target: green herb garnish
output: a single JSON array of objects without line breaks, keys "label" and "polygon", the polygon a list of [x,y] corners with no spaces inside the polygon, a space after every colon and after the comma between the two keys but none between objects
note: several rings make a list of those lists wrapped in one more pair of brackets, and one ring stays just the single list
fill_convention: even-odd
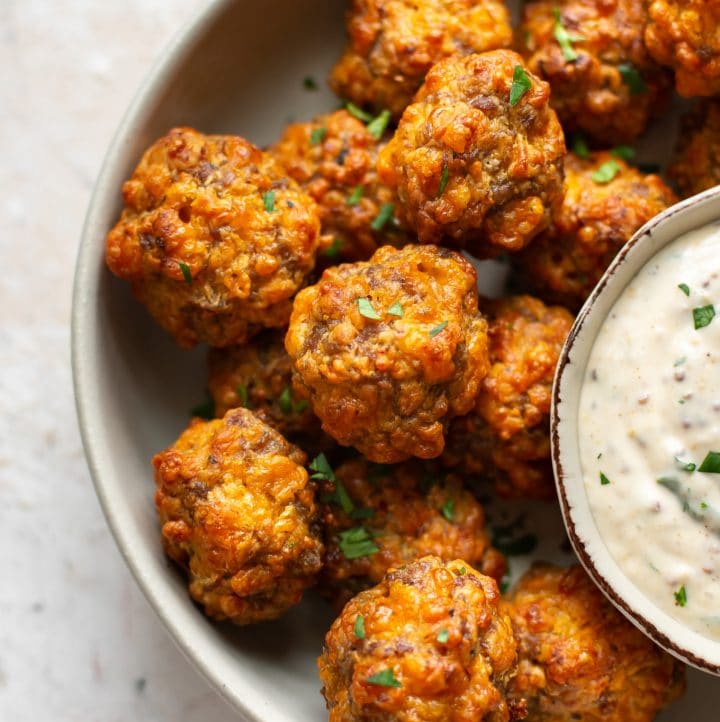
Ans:
[{"label": "green herb garnish", "polygon": [[385,132],[391,118],[391,114],[389,110],[384,110],[375,118],[370,121],[367,126],[367,129],[370,135],[376,140],[380,140]]},{"label": "green herb garnish", "polygon": [[371,534],[365,527],[359,526],[339,533],[339,546],[342,553],[348,560],[352,560],[377,553],[380,549],[374,542]]},{"label": "green herb garnish", "polygon": [[618,70],[624,83],[628,86],[631,96],[643,93],[648,89],[642,77],[635,67],[630,63],[623,63],[618,66]]},{"label": "green herb garnish", "polygon": [[373,517],[375,512],[373,508],[366,507],[354,509],[350,514],[350,518],[357,520],[365,520]]},{"label": "green herb garnish", "polygon": [[694,308],[692,312],[693,313],[694,327],[697,330],[710,325],[716,315],[714,305],[706,305],[706,306]]},{"label": "green herb garnish", "polygon": [[310,477],[314,480],[328,481],[334,484],[335,490],[333,493],[326,496],[323,501],[337,503],[346,514],[350,515],[355,510],[355,506],[343,484],[336,477],[324,453],[320,453],[309,465],[310,470],[314,472]]},{"label": "green herb garnish", "polygon": [[454,522],[454,499],[449,499],[442,505],[441,512],[444,518],[451,523]]},{"label": "green herb garnish", "polygon": [[682,365],[686,362],[687,358],[685,357],[681,357],[677,359],[673,362],[673,367],[678,367]]},{"label": "green herb garnish", "polygon": [[608,477],[602,472],[600,472],[600,481],[601,485],[608,485],[611,483]]},{"label": "green herb garnish", "polygon": [[447,186],[449,179],[449,167],[447,163],[445,163],[442,168],[440,181],[438,189],[437,197],[440,198],[443,194]]},{"label": "green herb garnish", "polygon": [[315,79],[311,76],[306,76],[303,81],[303,87],[307,90],[314,91],[318,90],[318,85]]},{"label": "green herb garnish", "polygon": [[193,278],[189,267],[187,263],[182,262],[178,262],[179,267],[182,273],[184,279],[187,284],[192,284]]},{"label": "green herb garnish", "polygon": [[382,205],[378,214],[371,224],[371,228],[375,231],[379,231],[393,218],[395,207],[394,203],[386,203]]},{"label": "green herb garnish", "polygon": [[266,212],[271,213],[275,211],[275,192],[271,190],[263,193],[263,202]]},{"label": "green herb garnish", "polygon": [[390,306],[387,311],[387,314],[392,315],[399,317],[403,317],[404,313],[403,307],[399,301],[397,301]]},{"label": "green herb garnish", "polygon": [[247,407],[249,398],[248,390],[246,386],[242,384],[238,384],[236,388],[236,393],[241,403],[241,407]]},{"label": "green herb garnish", "polygon": [[342,240],[336,237],[328,248],[323,251],[323,255],[329,258],[333,258],[339,255],[340,251],[342,247]]},{"label": "green herb garnish", "polygon": [[429,333],[430,338],[433,338],[443,331],[448,325],[448,321],[446,320],[441,323],[435,327],[430,330]]},{"label": "green herb garnish", "polygon": [[599,184],[606,184],[612,181],[622,169],[616,160],[609,160],[602,164],[597,170],[592,173],[591,177],[593,181]]},{"label": "green herb garnish", "polygon": [[325,138],[327,134],[327,128],[323,127],[319,127],[313,129],[310,136],[310,145],[315,146],[321,144]]},{"label": "green herb garnish", "polygon": [[288,414],[292,413],[293,409],[293,403],[291,391],[289,386],[283,390],[278,399],[278,403],[281,409],[284,414]]},{"label": "green herb garnish", "polygon": [[449,637],[449,631],[445,628],[439,629],[436,639],[441,644],[447,644]]},{"label": "green herb garnish", "polygon": [[356,118],[367,124],[373,121],[373,116],[360,108],[352,102],[347,102],[346,107],[347,111]]},{"label": "green herb garnish", "polygon": [[680,459],[676,456],[674,457],[675,461],[679,464],[680,468],[685,471],[692,472],[696,470],[696,464],[691,462],[685,462]]},{"label": "green herb garnish", "polygon": [[356,617],[354,628],[354,633],[357,639],[365,640],[365,632],[364,619],[362,615],[358,614]]},{"label": "green herb garnish", "polygon": [[585,40],[584,36],[577,34],[569,33],[562,23],[561,13],[560,8],[555,7],[553,13],[555,18],[554,37],[560,46],[564,59],[569,62],[576,60],[578,55],[571,43],[578,42]]},{"label": "green herb garnish", "polygon": [[588,159],[590,156],[590,149],[588,144],[586,140],[582,135],[579,134],[574,137],[573,143],[573,151],[575,155],[582,159]]},{"label": "green herb garnish", "polygon": [[352,206],[358,205],[363,196],[364,192],[364,187],[361,185],[357,185],[347,199],[347,205]]},{"label": "green herb garnish", "polygon": [[690,293],[690,289],[688,285],[683,283],[679,284],[678,283],[678,288],[687,296],[689,297]]},{"label": "green herb garnish", "polygon": [[367,682],[371,684],[388,687],[399,688],[403,685],[395,678],[393,668],[388,668],[367,678]]},{"label": "green herb garnish", "polygon": [[463,566],[458,569],[458,574],[461,575],[465,575],[467,571],[465,567]]},{"label": "green herb garnish", "polygon": [[363,297],[356,300],[359,312],[363,316],[369,319],[374,320],[381,320],[382,317],[377,313],[369,299]]},{"label": "green herb garnish", "polygon": [[720,452],[710,451],[698,468],[698,471],[706,473],[711,473],[720,474]]},{"label": "green herb garnish", "polygon": [[510,106],[513,107],[517,105],[525,94],[532,86],[531,80],[523,67],[519,64],[514,67],[513,75],[513,79],[510,92],[509,101]]},{"label": "green herb garnish", "polygon": [[610,152],[611,155],[624,161],[630,163],[636,155],[636,151],[632,147],[625,145],[622,145],[614,147]]},{"label": "green herb garnish", "polygon": [[687,603],[687,593],[684,585],[679,588],[679,589],[674,595],[676,605],[681,607],[685,607]]}]

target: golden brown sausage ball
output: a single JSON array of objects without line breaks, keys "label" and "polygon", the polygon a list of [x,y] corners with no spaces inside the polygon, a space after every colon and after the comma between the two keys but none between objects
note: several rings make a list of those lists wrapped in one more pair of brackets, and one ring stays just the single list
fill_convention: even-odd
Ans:
[{"label": "golden brown sausage ball", "polygon": [[377,168],[381,179],[397,192],[408,224],[416,230],[420,241],[465,246],[478,257],[522,249],[549,221],[551,207],[559,201],[562,191],[562,160],[565,153],[564,136],[554,111],[549,107],[549,86],[525,70],[519,54],[501,49],[493,52],[448,59],[433,67],[413,103],[404,114],[395,135],[381,152]]},{"label": "golden brown sausage ball", "polygon": [[520,665],[518,675],[511,683],[511,699],[526,699],[529,713],[527,719],[533,722],[651,722],[660,710],[684,692],[684,665],[657,647],[608,602],[580,566],[564,569],[539,563],[518,582],[503,607],[510,614],[519,646]]},{"label": "golden brown sausage ball", "polygon": [[[343,109],[320,117],[309,123],[300,123],[289,126],[271,152],[289,175],[317,202],[321,220],[324,249],[321,256],[348,261],[367,260],[381,244],[402,245],[408,240],[408,233],[394,219],[394,213],[388,218],[383,217],[389,208],[393,211],[397,201],[391,190],[379,181],[376,169],[377,157],[381,142],[365,124]],[[383,133],[380,125],[375,135]]]},{"label": "golden brown sausage ball", "polygon": [[350,40],[346,51],[332,71],[330,82],[336,93],[362,107],[372,107],[378,112],[387,109],[398,118],[410,102],[432,65],[445,57],[511,46],[512,38],[509,13],[503,0],[353,0],[347,23]]},{"label": "golden brown sausage ball", "polygon": [[340,608],[355,594],[380,582],[389,568],[403,565],[428,555],[434,555],[445,561],[462,558],[475,568],[499,582],[505,574],[506,563],[503,555],[492,547],[486,528],[483,508],[470,493],[464,490],[458,476],[438,474],[416,462],[387,466],[372,465],[360,457],[341,465],[319,485],[326,554],[320,585],[323,592]]},{"label": "golden brown sausage ball", "polygon": [[541,0],[525,4],[519,35],[524,53],[531,71],[551,85],[551,103],[557,112],[565,130],[582,130],[601,143],[614,144],[632,140],[644,132],[650,119],[663,109],[672,84],[671,74],[652,60],[642,43],[646,16],[642,0]]},{"label": "golden brown sausage ball", "polygon": [[573,323],[573,316],[564,308],[547,306],[539,300],[523,294],[488,303],[490,371],[483,381],[474,413],[452,421],[442,462],[451,467],[458,466],[465,474],[493,481],[500,495],[507,496],[552,499],[556,496],[550,457],[549,417],[553,379],[561,351]]},{"label": "golden brown sausage ball", "polygon": [[106,259],[111,272],[132,283],[135,294],[157,320],[183,346],[189,347],[201,340],[218,347],[239,344],[263,328],[287,325],[294,295],[314,268],[320,224],[316,206],[294,181],[286,177],[275,161],[242,138],[231,136],[206,136],[189,128],[175,128],[149,148],[123,190],[125,206],[119,221],[106,238]]},{"label": "golden brown sausage ball", "polygon": [[321,566],[323,550],[318,527],[314,485],[303,466],[306,460],[305,454],[245,409],[234,409],[222,419],[207,422],[195,419],[172,446],[155,456],[153,461],[157,488],[155,501],[162,525],[162,537],[167,554],[188,571],[190,594],[209,616],[219,620],[227,619],[242,625],[277,618],[300,601],[304,590],[313,585]]},{"label": "golden brown sausage ball", "polygon": [[716,0],[648,0],[648,20],[645,32],[645,42],[648,50],[655,60],[674,69],[676,89],[683,97],[712,96],[720,93],[720,35],[717,30],[720,25],[720,2]]},{"label": "golden brown sausage ball", "polygon": [[502,722],[517,718],[505,699],[505,690],[516,664],[516,646],[508,617],[499,612],[499,595],[495,581],[478,573],[466,562],[458,560],[445,563],[436,557],[427,557],[391,571],[378,586],[360,593],[348,603],[326,636],[324,650],[318,662],[330,722]]},{"label": "golden brown sausage ball", "polygon": [[641,226],[678,200],[657,174],[646,175],[609,153],[598,151],[585,160],[569,153],[565,163],[565,197],[549,229],[542,234],[524,251],[512,259],[520,271],[522,283],[546,301],[559,303],[573,310],[579,309],[591,292],[619,250]]},{"label": "golden brown sausage ball", "polygon": [[481,381],[487,371],[487,324],[477,311],[476,274],[471,264],[458,253],[438,247],[409,245],[399,250],[387,246],[378,250],[369,261],[327,268],[318,284],[303,290],[296,298],[285,345],[294,362],[294,385],[300,397],[309,399],[326,432],[344,446],[354,446],[372,461],[384,463],[398,462],[413,456],[432,458],[443,452],[445,427],[450,419],[471,409]]},{"label": "golden brown sausage ball", "polygon": [[706,101],[697,106],[684,118],[673,162],[668,171],[668,175],[677,185],[683,197],[688,197],[720,184],[720,101]]}]

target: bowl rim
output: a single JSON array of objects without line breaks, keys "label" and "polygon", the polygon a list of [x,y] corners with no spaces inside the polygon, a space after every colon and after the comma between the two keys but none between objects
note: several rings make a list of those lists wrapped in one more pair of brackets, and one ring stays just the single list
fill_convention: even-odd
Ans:
[{"label": "bowl rim", "polygon": [[[564,412],[570,406],[576,415],[579,403],[582,380],[590,353],[604,320],[625,288],[645,264],[663,248],[683,234],[720,220],[720,185],[673,205],[653,218],[636,232],[616,256],[579,312],[562,350],[556,370],[551,399],[551,456],[562,516],[571,544],[582,565],[607,598],[637,627],[665,650],[694,667],[715,675],[720,675],[720,643],[706,638],[677,621],[655,606],[621,570],[607,548],[590,512],[579,462],[573,459],[578,455],[578,431],[575,417]],[[684,643],[679,637],[678,631],[697,644]],[[671,230],[674,224],[683,228],[678,231]],[[595,331],[586,329],[596,323]],[[625,594],[618,589],[625,585]]]}]

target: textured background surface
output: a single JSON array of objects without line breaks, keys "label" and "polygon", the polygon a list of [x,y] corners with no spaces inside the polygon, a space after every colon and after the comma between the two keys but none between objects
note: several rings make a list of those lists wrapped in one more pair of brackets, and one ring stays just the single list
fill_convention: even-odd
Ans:
[{"label": "textured background surface", "polygon": [[138,722],[175,720],[213,722],[232,719],[234,715],[180,655],[139,592],[114,546],[95,498],[82,454],[74,411],[69,362],[69,322],[72,275],[79,234],[92,186],[107,144],[140,81],[167,41],[203,4],[203,0],[127,0],[117,4],[102,0],[0,0],[0,311],[0,718],[20,722]]}]

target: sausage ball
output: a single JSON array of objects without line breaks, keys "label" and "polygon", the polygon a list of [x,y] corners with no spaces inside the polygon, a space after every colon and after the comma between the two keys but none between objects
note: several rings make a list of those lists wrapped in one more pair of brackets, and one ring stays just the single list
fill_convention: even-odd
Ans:
[{"label": "sausage ball", "polygon": [[504,722],[519,718],[505,699],[506,686],[516,667],[516,645],[508,617],[499,611],[499,594],[495,580],[480,574],[464,561],[445,562],[431,556],[390,571],[377,587],[362,592],[349,602],[326,635],[323,653],[318,662],[330,722]]},{"label": "sausage ball", "polygon": [[413,97],[432,65],[446,57],[507,47],[513,42],[509,13],[503,0],[354,0],[348,15],[349,44],[344,54],[331,73],[330,84],[337,94],[363,107],[373,108],[378,112],[387,109],[396,117],[400,116]]},{"label": "sausage ball", "polygon": [[123,189],[125,207],[116,226],[109,232],[106,245],[106,261],[112,273],[131,282],[136,296],[181,346],[189,347],[201,340],[218,347],[242,343],[263,328],[286,326],[292,308],[292,298],[314,268],[320,225],[315,203],[291,180],[271,158],[242,138],[231,136],[206,136],[189,128],[175,128],[151,146]]},{"label": "sausage ball", "polygon": [[409,245],[399,250],[387,246],[378,250],[369,261],[327,268],[318,284],[303,290],[296,298],[285,345],[294,363],[294,385],[300,397],[309,399],[326,432],[344,446],[354,446],[372,461],[387,463],[398,462],[413,456],[432,459],[443,451],[445,427],[452,417],[469,412],[488,366],[486,321],[478,314],[475,270],[463,256],[442,247]]},{"label": "sausage ball", "polygon": [[535,566],[519,581],[503,608],[510,615],[519,646],[520,665],[518,674],[511,683],[510,699],[526,699],[529,713],[527,719],[536,722],[651,722],[662,708],[680,696],[684,690],[684,666],[655,645],[610,604],[579,565],[567,569],[541,564]]},{"label": "sausage ball", "polygon": [[390,567],[397,567],[428,555],[434,555],[445,561],[461,558],[483,573],[500,581],[505,574],[506,564],[503,555],[491,547],[482,506],[463,488],[459,477],[441,475],[412,462],[391,466],[376,466],[358,458],[346,462],[320,483],[321,515],[325,534],[326,556],[320,585],[323,592],[340,608],[355,594],[380,582]]},{"label": "sausage ball", "polygon": [[560,353],[573,323],[573,316],[564,308],[547,306],[539,300],[526,295],[507,298],[488,303],[490,371],[483,381],[474,413],[454,420],[450,427],[443,463],[450,467],[459,467],[465,474],[492,481],[501,496],[555,499],[555,486],[550,457],[549,415],[553,380]]},{"label": "sausage ball", "polygon": [[317,203],[320,215],[325,250],[320,253],[329,260],[338,259],[348,261],[367,260],[381,244],[402,245],[408,240],[408,233],[394,220],[395,197],[391,190],[379,181],[376,169],[377,157],[381,142],[373,134],[382,135],[384,122],[374,130],[343,109],[334,113],[320,117],[309,123],[300,123],[289,126],[271,152],[290,177],[299,183]]},{"label": "sausage ball", "polygon": [[676,90],[684,97],[720,95],[720,35],[717,30],[720,25],[720,2],[716,0],[648,0],[647,5],[648,22],[645,31],[645,42],[648,50],[655,60],[674,69]]},{"label": "sausage ball", "polygon": [[234,409],[222,419],[207,422],[195,419],[172,446],[153,459],[157,489],[155,500],[162,526],[162,538],[167,554],[188,571],[190,595],[210,617],[243,625],[277,618],[299,602],[304,591],[314,583],[321,566],[323,550],[318,527],[314,485],[303,466],[306,460],[304,453],[246,409]]},{"label": "sausage ball", "polygon": [[643,33],[646,16],[642,0],[540,0],[525,4],[519,35],[529,69],[552,86],[551,103],[557,112],[565,130],[581,130],[601,143],[614,144],[633,140],[643,133],[651,118],[664,109],[672,83],[672,75],[652,59],[643,45]]},{"label": "sausage ball", "polygon": [[668,174],[677,185],[683,197],[688,197],[720,184],[720,101],[705,101],[690,112],[683,120],[673,163],[668,170]]},{"label": "sausage ball", "polygon": [[573,310],[579,310],[619,250],[641,226],[677,201],[675,195],[657,174],[644,174],[608,152],[597,152],[584,159],[569,153],[565,162],[566,192],[562,205],[554,215],[552,225],[521,254],[512,259],[520,273],[520,283],[547,301],[559,303]]},{"label": "sausage ball", "polygon": [[549,85],[525,70],[519,54],[501,49],[493,52],[448,59],[433,67],[413,103],[405,112],[394,136],[380,154],[378,166],[380,178],[398,193],[407,223],[415,229],[421,242],[445,243],[467,247],[473,254],[484,257],[521,249],[549,223],[550,210],[562,195],[562,160],[565,153],[564,136],[555,112],[549,107]]}]

